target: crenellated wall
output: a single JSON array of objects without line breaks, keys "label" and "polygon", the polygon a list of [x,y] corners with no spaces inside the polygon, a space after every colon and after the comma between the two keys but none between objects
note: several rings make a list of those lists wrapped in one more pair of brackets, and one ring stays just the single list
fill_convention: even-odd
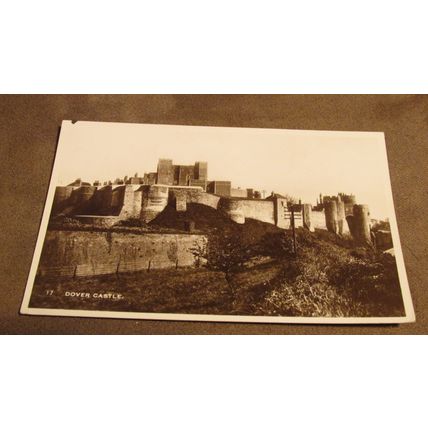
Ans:
[{"label": "crenellated wall", "polygon": [[[188,203],[196,203],[205,205],[223,212],[236,223],[243,224],[246,219],[252,219],[273,224],[284,229],[291,228],[291,215],[287,203],[287,199],[279,196],[271,199],[236,198],[224,197],[205,192],[201,186],[143,185],[135,185],[129,184],[98,187],[92,186],[72,187],[74,186],[57,187],[54,198],[53,209],[54,214],[63,213],[69,215],[85,215],[85,222],[102,222],[102,218],[98,219],[95,217],[110,216],[115,216],[120,219],[138,218],[148,223],[158,216],[169,203],[174,205],[177,211],[186,211]],[[341,194],[337,197],[323,197],[323,211],[318,206],[313,210],[310,204],[300,204],[295,216],[295,227],[305,227],[309,230],[326,229],[333,233],[342,235],[350,232],[356,241],[362,244],[370,242],[370,228],[367,221],[370,217],[367,206],[354,204],[355,196]],[[108,224],[113,220],[107,220]]]}]

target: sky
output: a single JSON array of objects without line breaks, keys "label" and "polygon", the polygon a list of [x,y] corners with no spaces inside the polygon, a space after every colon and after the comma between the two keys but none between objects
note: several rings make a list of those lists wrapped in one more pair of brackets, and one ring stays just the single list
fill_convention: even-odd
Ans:
[{"label": "sky", "polygon": [[146,172],[156,172],[158,158],[172,159],[174,164],[193,164],[197,161],[208,161],[208,180],[230,180],[233,187],[250,188],[266,192],[266,197],[272,192],[291,195],[307,203],[315,204],[319,194],[335,195],[339,192],[356,194],[357,202],[369,205],[372,218],[383,219],[393,215],[393,209],[387,160],[383,133],[320,131],[309,131],[243,128],[204,127],[87,122],[74,123],[63,121],[54,169],[53,179],[56,185],[66,185],[78,178],[91,182],[98,180],[102,182],[133,175],[137,172],[141,176]]}]

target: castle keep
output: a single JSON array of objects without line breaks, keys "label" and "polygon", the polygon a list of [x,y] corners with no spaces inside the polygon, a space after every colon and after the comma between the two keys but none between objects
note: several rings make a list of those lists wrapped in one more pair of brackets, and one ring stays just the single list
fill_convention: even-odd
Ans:
[{"label": "castle keep", "polygon": [[177,211],[186,211],[188,203],[202,204],[221,211],[233,221],[242,224],[249,218],[273,224],[284,229],[290,228],[293,217],[296,227],[304,227],[312,231],[316,229],[326,229],[334,233],[341,235],[350,233],[358,243],[365,244],[370,242],[370,214],[367,205],[357,205],[355,196],[340,193],[336,196],[325,196],[321,195],[315,206],[304,203],[293,204],[283,196],[274,193],[262,200],[260,192],[250,189],[233,188],[230,181],[209,181],[208,176],[208,162],[197,162],[193,165],[174,165],[170,159],[159,159],[157,171],[146,173],[140,178],[137,173],[133,177],[102,183],[97,181],[92,184],[84,182],[79,179],[67,186],[56,187],[52,213],[73,216],[85,223],[112,225],[121,220],[136,218],[148,223],[158,216],[169,205],[173,205]]},{"label": "castle keep", "polygon": [[158,163],[156,183],[166,185],[191,186],[199,186],[206,190],[207,184],[207,162],[197,162],[193,165],[173,165],[172,160],[166,159],[160,159]]}]

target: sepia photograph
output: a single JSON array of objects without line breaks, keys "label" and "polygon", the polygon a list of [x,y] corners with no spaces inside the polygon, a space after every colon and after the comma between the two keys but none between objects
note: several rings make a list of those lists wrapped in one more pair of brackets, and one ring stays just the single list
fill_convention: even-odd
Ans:
[{"label": "sepia photograph", "polygon": [[206,127],[63,121],[48,194],[21,312],[25,314],[182,320],[293,323],[398,323],[415,321],[399,239],[393,204],[384,136],[383,132],[352,132]]}]

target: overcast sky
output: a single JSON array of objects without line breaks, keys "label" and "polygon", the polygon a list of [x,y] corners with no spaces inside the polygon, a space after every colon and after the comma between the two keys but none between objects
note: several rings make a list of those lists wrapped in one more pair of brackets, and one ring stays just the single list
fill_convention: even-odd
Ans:
[{"label": "overcast sky", "polygon": [[231,180],[233,187],[250,188],[266,191],[266,197],[273,191],[301,198],[303,202],[315,204],[318,194],[335,195],[339,192],[356,194],[358,203],[368,203],[373,218],[386,218],[392,215],[392,200],[383,133],[307,131],[237,128],[175,126],[84,122],[63,122],[53,179],[57,185],[67,185],[79,177],[86,181],[98,180],[102,182],[140,173],[156,171],[158,158],[170,158],[176,164],[192,164],[196,161],[208,161],[208,179],[213,180]]}]

